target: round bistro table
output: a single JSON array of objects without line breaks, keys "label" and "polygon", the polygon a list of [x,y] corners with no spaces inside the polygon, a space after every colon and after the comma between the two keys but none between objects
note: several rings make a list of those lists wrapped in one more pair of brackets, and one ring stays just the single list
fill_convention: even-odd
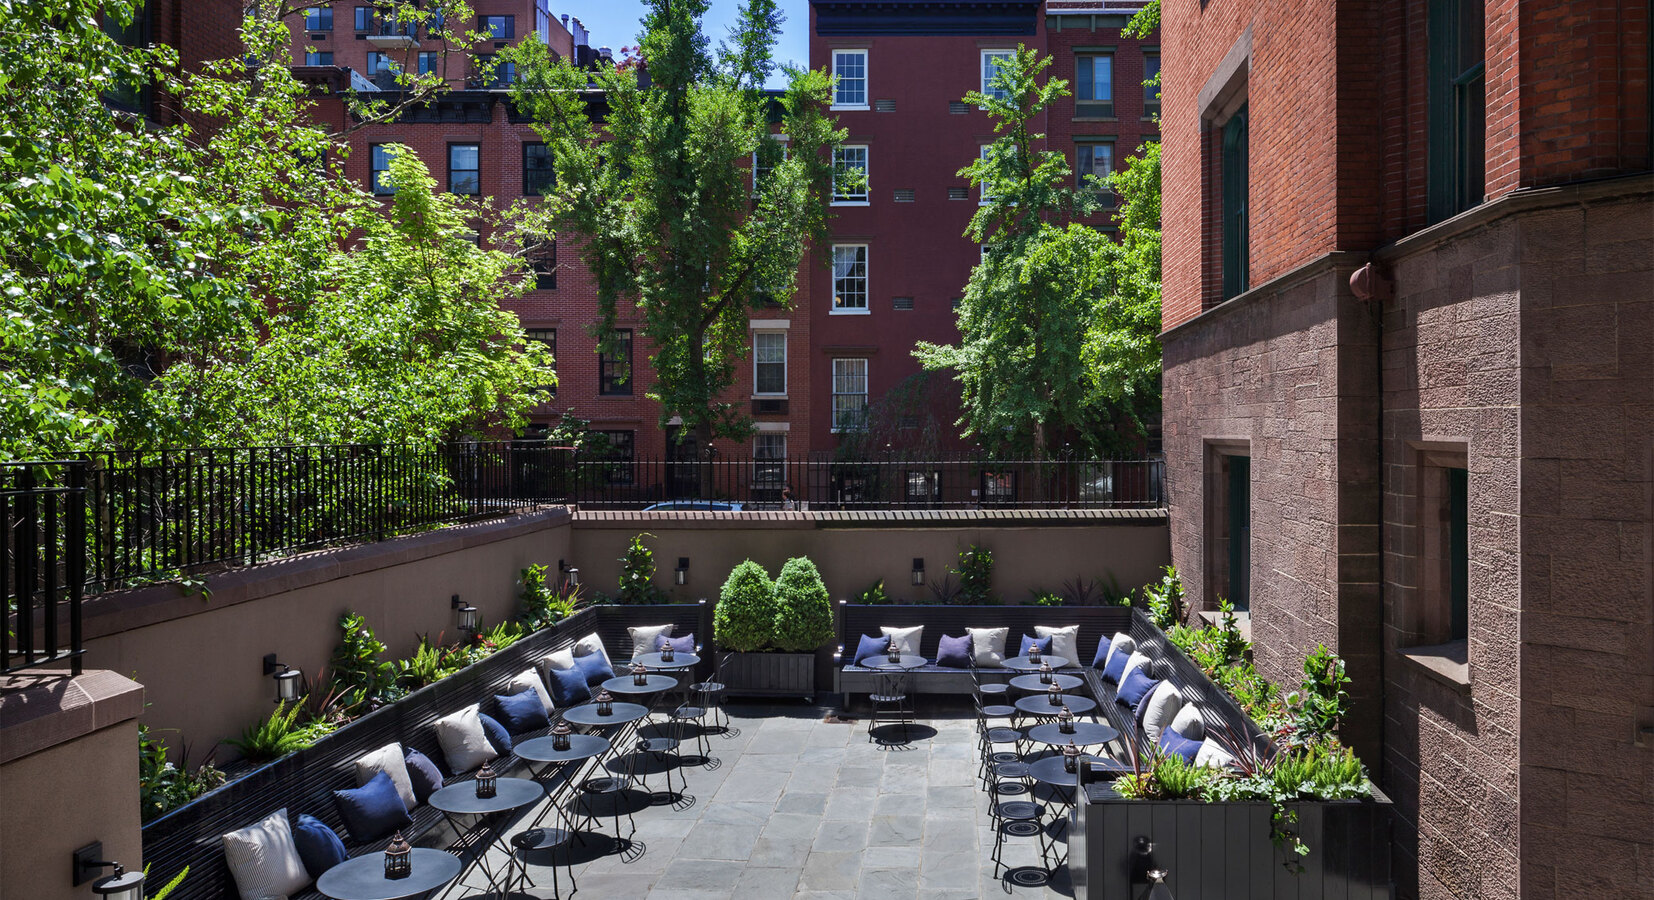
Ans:
[{"label": "round bistro table", "polygon": [[1073,715],[1087,714],[1096,710],[1098,704],[1090,698],[1077,695],[1063,694],[1061,703],[1054,705],[1050,703],[1047,694],[1039,693],[1017,699],[1015,707],[1023,713],[1043,717],[1055,716],[1065,704]]},{"label": "round bistro table", "polygon": [[1054,669],[1059,669],[1067,665],[1069,661],[1063,657],[1046,654],[1042,654],[1039,660],[1033,662],[1026,656],[1018,656],[1005,659],[1001,664],[1005,668],[1026,673],[1037,673],[1042,665],[1048,664]]},{"label": "round bistro table", "polygon": [[1076,722],[1072,725],[1075,730],[1073,734],[1064,734],[1057,723],[1046,723],[1035,726],[1028,732],[1030,740],[1058,747],[1071,743],[1081,747],[1112,742],[1119,737],[1119,732],[1110,725],[1100,723]]},{"label": "round bistro table", "polygon": [[387,879],[384,874],[383,853],[370,853],[350,859],[328,869],[316,882],[316,890],[334,900],[401,900],[423,896],[451,884],[459,875],[463,867],[460,859],[449,852],[426,848],[413,848],[410,853],[410,875],[400,879]]},{"label": "round bistro table", "polygon": [[[466,869],[476,868],[482,872],[495,896],[503,898],[509,891],[510,869],[508,865],[503,881],[493,870],[486,860],[488,851],[503,838],[499,814],[513,811],[535,803],[545,796],[544,788],[537,780],[500,776],[496,782],[496,792],[493,797],[483,798],[476,796],[475,781],[464,781],[442,788],[431,794],[427,802],[442,813],[457,835],[468,836],[475,831],[484,834],[482,845]],[[461,816],[476,816],[478,821],[468,828],[456,820]]]},{"label": "round bistro table", "polygon": [[[1041,681],[1039,674],[1024,674],[1010,679],[1009,684],[1019,690],[1034,692],[1043,692],[1048,690],[1049,684]],[[1066,691],[1080,687],[1084,682],[1080,677],[1062,674],[1053,674],[1052,681],[1058,685],[1059,690]]]}]

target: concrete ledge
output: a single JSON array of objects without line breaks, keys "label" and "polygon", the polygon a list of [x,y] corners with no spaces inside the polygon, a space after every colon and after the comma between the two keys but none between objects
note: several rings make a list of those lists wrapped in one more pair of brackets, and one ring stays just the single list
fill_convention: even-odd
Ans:
[{"label": "concrete ledge", "polygon": [[1409,647],[1396,650],[1398,656],[1410,662],[1415,669],[1430,678],[1460,692],[1467,692],[1470,688],[1470,675],[1467,657],[1467,641],[1455,641],[1440,645]]},{"label": "concrete ledge", "polygon": [[575,528],[636,529],[667,525],[682,527],[690,522],[697,528],[739,530],[800,530],[858,528],[1034,527],[1116,525],[1164,526],[1169,518],[1166,508],[1148,509],[1002,509],[823,511],[750,511],[728,512],[696,511],[636,511],[584,510],[574,513]]},{"label": "concrete ledge", "polygon": [[79,738],[116,724],[137,718],[143,709],[143,686],[112,671],[93,670],[76,677],[52,670],[26,671],[0,679],[0,764],[4,764]]}]

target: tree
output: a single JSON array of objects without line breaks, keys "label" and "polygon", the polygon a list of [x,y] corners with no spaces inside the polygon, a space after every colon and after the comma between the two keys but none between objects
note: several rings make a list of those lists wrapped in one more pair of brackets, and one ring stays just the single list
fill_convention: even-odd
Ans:
[{"label": "tree", "polygon": [[[589,73],[550,56],[538,42],[526,42],[515,51],[520,75],[512,94],[531,113],[554,158],[557,200],[565,206],[563,221],[584,236],[582,254],[597,284],[600,316],[592,331],[607,350],[623,305],[636,306],[657,382],[649,396],[659,402],[662,427],[675,415],[704,447],[716,436],[744,440],[752,429],[743,404],[727,396],[747,347],[747,312],[770,302],[790,303],[797,270],[809,241],[826,236],[825,198],[832,172],[823,152],[844,137],[824,115],[832,83],[822,72],[793,71],[787,92],[773,104],[761,88],[774,67],[770,54],[782,19],[773,0],[749,0],[728,42],[712,53],[700,27],[707,0],[651,0],[639,54],[647,63]],[[778,109],[789,152],[769,138],[772,107]],[[592,86],[601,91],[606,115],[600,126],[594,121]],[[763,176],[755,179],[745,163],[756,155]]]}]

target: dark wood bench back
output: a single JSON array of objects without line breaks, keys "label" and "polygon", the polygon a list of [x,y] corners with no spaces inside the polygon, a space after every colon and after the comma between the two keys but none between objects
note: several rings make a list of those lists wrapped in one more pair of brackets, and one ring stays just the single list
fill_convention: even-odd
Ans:
[{"label": "dark wood bench back", "polygon": [[1179,688],[1186,701],[1192,701],[1200,705],[1209,735],[1215,733],[1222,739],[1228,740],[1222,729],[1226,724],[1237,736],[1254,742],[1254,746],[1261,746],[1258,741],[1268,742],[1256,724],[1251,721],[1227,692],[1213,683],[1198,666],[1188,659],[1142,611],[1134,609],[1130,632],[1139,649],[1151,648],[1156,659],[1155,668],[1149,674],[1155,678],[1166,679]]},{"label": "dark wood bench back", "polygon": [[1132,609],[1119,606],[1067,607],[1015,606],[872,605],[840,603],[839,634],[845,654],[853,654],[862,635],[879,635],[881,626],[904,627],[923,625],[920,654],[934,661],[942,635],[962,636],[970,628],[1007,628],[1007,655],[1015,655],[1022,634],[1034,635],[1035,625],[1058,627],[1079,624],[1078,642],[1081,658],[1070,663],[1089,667],[1099,640],[1130,628]]}]

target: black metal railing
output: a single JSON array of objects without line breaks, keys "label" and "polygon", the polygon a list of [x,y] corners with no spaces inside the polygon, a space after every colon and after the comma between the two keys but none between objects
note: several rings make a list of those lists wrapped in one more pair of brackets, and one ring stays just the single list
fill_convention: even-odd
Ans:
[{"label": "black metal railing", "polygon": [[0,463],[0,592],[5,598],[4,616],[0,616],[0,674],[68,661],[77,676],[82,668],[81,602],[85,585],[86,513],[86,462],[79,461]]}]

